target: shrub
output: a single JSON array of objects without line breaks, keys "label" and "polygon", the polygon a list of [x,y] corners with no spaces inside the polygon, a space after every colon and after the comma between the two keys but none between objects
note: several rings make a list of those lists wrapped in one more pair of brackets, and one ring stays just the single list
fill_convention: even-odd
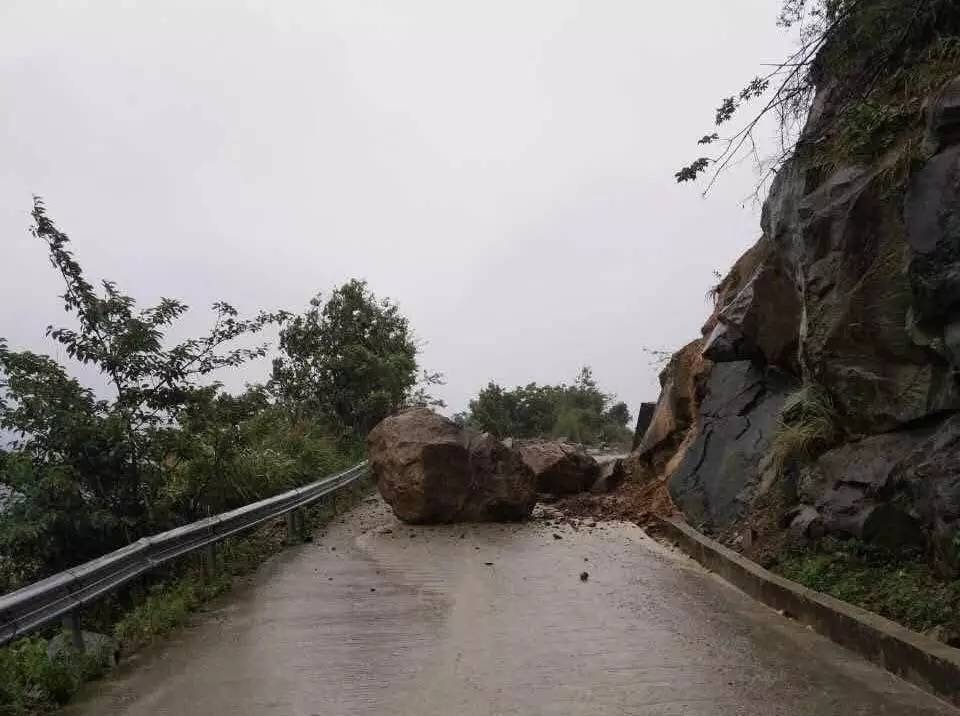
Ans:
[{"label": "shrub", "polygon": [[94,660],[70,649],[55,659],[48,656],[46,640],[39,638],[27,638],[0,650],[0,713],[4,716],[15,716],[47,712],[68,702],[79,689],[83,682],[101,675],[102,671]]}]

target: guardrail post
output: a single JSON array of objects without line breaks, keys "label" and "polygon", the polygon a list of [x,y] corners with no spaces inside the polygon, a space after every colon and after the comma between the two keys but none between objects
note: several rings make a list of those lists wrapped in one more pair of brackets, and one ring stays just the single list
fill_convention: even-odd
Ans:
[{"label": "guardrail post", "polygon": [[201,565],[204,581],[211,581],[215,575],[217,570],[216,559],[217,559],[216,544],[210,544],[203,548],[201,559]]},{"label": "guardrail post", "polygon": [[305,541],[307,532],[306,525],[306,511],[302,508],[295,511],[296,518],[295,516],[297,531],[297,536],[300,541]]},{"label": "guardrail post", "polygon": [[296,541],[297,528],[295,511],[291,510],[285,514],[286,526],[286,532],[287,530],[286,540],[288,544],[294,544]]},{"label": "guardrail post", "polygon": [[85,651],[82,628],[81,618],[79,608],[64,615],[62,621],[63,627],[70,632],[72,644],[77,651],[81,653]]}]

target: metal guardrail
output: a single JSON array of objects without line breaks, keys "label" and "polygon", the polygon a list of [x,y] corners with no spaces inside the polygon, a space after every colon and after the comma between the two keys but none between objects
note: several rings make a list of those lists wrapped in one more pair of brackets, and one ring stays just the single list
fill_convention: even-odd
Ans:
[{"label": "metal guardrail", "polygon": [[288,529],[293,523],[291,518],[295,511],[357,481],[368,473],[368,465],[365,461],[343,472],[245,506],[149,537],[143,538],[123,548],[0,597],[0,646],[63,618],[72,617],[75,643],[82,649],[78,615],[81,608],[158,566],[189,553],[212,546],[228,537],[277,517],[288,516]]}]

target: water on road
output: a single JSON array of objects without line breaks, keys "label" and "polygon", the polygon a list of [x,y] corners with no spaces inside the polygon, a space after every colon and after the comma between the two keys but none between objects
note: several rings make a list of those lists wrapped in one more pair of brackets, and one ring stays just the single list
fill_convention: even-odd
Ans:
[{"label": "water on road", "polygon": [[660,546],[632,524],[555,525],[541,521],[518,525],[410,527],[397,523],[382,502],[369,501],[309,543],[269,561],[252,580],[167,643],[140,656],[98,686],[70,712],[77,716],[109,715],[404,716],[766,716],[945,715],[959,712],[753,601],[679,555]]}]

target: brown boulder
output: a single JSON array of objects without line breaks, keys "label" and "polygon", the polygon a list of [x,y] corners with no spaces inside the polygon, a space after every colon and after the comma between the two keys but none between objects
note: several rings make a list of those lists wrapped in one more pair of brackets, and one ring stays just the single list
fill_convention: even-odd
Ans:
[{"label": "brown boulder", "polygon": [[645,433],[634,453],[647,459],[656,472],[661,472],[683,441],[688,430],[695,424],[698,405],[700,388],[709,372],[712,364],[702,356],[703,340],[694,340],[675,353],[660,375],[661,393],[652,417]]},{"label": "brown boulder", "polygon": [[762,358],[774,365],[790,366],[794,365],[800,319],[799,297],[793,281],[776,261],[772,259],[760,266],[737,293],[717,312],[715,324],[707,337],[702,355],[715,362]]},{"label": "brown boulder", "polygon": [[572,494],[589,490],[597,479],[599,472],[599,467],[595,459],[582,450],[563,442],[536,442],[523,443],[518,449],[523,462],[531,469],[536,479],[537,492],[558,495]]},{"label": "brown boulder", "polygon": [[534,475],[515,452],[489,435],[470,432],[426,408],[416,408],[387,418],[374,428],[368,436],[369,460],[379,491],[399,519],[412,523],[442,523],[458,521],[494,521],[523,519],[529,515],[536,501]]},{"label": "brown boulder", "polygon": [[624,481],[626,477],[626,471],[623,459],[613,459],[599,465],[599,474],[590,489],[591,493],[596,494],[603,494],[611,492],[617,489]]}]

